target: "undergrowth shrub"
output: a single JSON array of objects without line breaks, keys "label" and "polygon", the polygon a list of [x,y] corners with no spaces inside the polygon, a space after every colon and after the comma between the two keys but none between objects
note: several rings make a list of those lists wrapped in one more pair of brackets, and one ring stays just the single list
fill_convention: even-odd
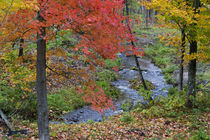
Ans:
[{"label": "undergrowth shrub", "polygon": [[111,69],[115,67],[118,68],[120,67],[122,63],[121,64],[121,60],[118,56],[116,60],[109,59],[105,60],[105,62],[106,68]]},{"label": "undergrowth shrub", "polygon": [[50,111],[51,109],[53,115],[59,115],[68,111],[72,111],[72,110],[80,108],[84,106],[85,104],[82,98],[82,95],[77,93],[73,88],[67,89],[69,88],[64,88],[56,91],[54,91],[49,94],[48,95],[48,106]]},{"label": "undergrowth shrub", "polygon": [[118,98],[119,96],[119,90],[112,85],[111,82],[117,79],[117,74],[115,72],[105,69],[101,70],[103,71],[97,73],[96,76],[97,74],[98,80],[96,82],[97,85],[101,87],[104,91],[104,93],[110,97],[114,98]]},{"label": "undergrowth shrub", "polygon": [[[152,117],[177,117],[181,114],[186,111],[187,112],[191,111],[192,112],[193,110],[186,108],[187,95],[186,91],[180,91],[176,88],[170,88],[168,93],[168,97],[162,97],[162,98],[152,102],[147,106],[143,106],[147,108],[140,107],[135,110],[136,111],[141,111],[145,116]],[[196,96],[195,103],[194,103],[196,112],[199,112],[203,110],[206,111],[208,111],[209,97],[209,95],[202,92],[203,93],[199,93],[199,91]],[[195,114],[195,111],[194,112]]]},{"label": "undergrowth shrub", "polygon": [[120,119],[120,121],[125,123],[130,122],[131,122],[135,119],[127,112],[125,112]]},{"label": "undergrowth shrub", "polygon": [[36,117],[37,110],[36,109],[37,107],[36,94],[27,92],[23,92],[22,89],[15,87],[14,88],[6,86],[4,86],[0,88],[0,107],[7,115],[11,115],[11,114],[15,115],[18,114],[23,116],[23,118],[32,118],[32,119]]},{"label": "undergrowth shrub", "polygon": [[117,75],[115,72],[105,69],[102,69],[101,72],[99,72],[96,74],[98,78],[99,81],[112,81],[116,80],[118,76]]},{"label": "undergrowth shrub", "polygon": [[196,135],[194,135],[189,139],[194,140],[209,140],[210,138],[210,137],[205,131],[203,128],[200,128],[197,133],[194,134]]}]

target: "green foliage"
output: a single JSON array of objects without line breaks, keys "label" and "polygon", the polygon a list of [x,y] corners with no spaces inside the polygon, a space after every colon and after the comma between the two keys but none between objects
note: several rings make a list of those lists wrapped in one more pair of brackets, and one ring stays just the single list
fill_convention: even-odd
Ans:
[{"label": "green foliage", "polygon": [[122,63],[121,64],[121,60],[118,56],[116,60],[110,59],[105,60],[105,62],[106,68],[111,69],[115,67],[119,68],[120,67]]},{"label": "green foliage", "polygon": [[171,64],[171,65],[167,67],[162,70],[163,74],[168,73],[173,73],[177,68],[178,70],[178,66],[177,66],[173,64]]},{"label": "green foliage", "polygon": [[[162,68],[165,68],[168,64],[172,62],[173,58],[170,56],[173,56],[175,49],[170,47],[165,46],[162,44],[157,42],[156,44],[152,46],[148,46],[146,50],[145,48],[145,55],[151,58],[152,58],[152,59],[155,64],[156,65]],[[172,69],[171,67],[170,69]]]},{"label": "green foliage", "polygon": [[[142,36],[142,34],[151,35],[156,35],[160,34],[164,32],[165,33],[169,33],[175,31],[174,29],[166,28],[152,27],[148,29],[140,28],[143,26],[138,27],[140,26],[135,26],[133,31],[137,34],[141,34]],[[154,37],[150,36],[148,37],[152,38]]]},{"label": "green foliage", "polygon": [[[24,92],[24,94],[21,89],[16,87],[16,88],[9,87],[5,86],[1,86],[3,87],[0,87],[0,106],[3,111],[7,114],[10,114],[16,111],[20,114],[25,118],[31,118],[32,116],[32,120],[35,116],[36,118],[37,109],[36,111],[37,105],[36,98],[36,94],[28,93]],[[24,97],[26,98],[23,98]]]},{"label": "green foliage", "polygon": [[90,124],[94,123],[94,121],[92,120],[88,120],[87,123]]},{"label": "green foliage", "polygon": [[172,77],[173,76],[168,73],[167,72],[164,76],[165,80],[166,78],[166,83],[170,84],[174,84],[175,83],[175,79]]},{"label": "green foliage", "polygon": [[209,72],[208,68],[206,68],[207,70],[203,73],[198,73],[197,77],[198,81],[208,81],[210,78],[210,70]]},{"label": "green foliage", "polygon": [[50,109],[50,110],[57,111],[68,111],[69,109],[69,108],[64,100],[64,97],[62,95],[58,94],[51,94],[47,96],[48,101],[48,105]]},{"label": "green foliage", "polygon": [[108,82],[116,80],[117,76],[118,75],[114,72],[106,69],[101,69],[101,72],[99,72],[96,74],[99,79],[99,81],[110,81]]},{"label": "green foliage", "polygon": [[[145,115],[150,117],[155,116],[155,117],[168,116],[172,117],[176,116],[176,114],[175,110],[182,108],[185,104],[186,100],[186,93],[182,91],[177,91],[177,89],[170,88],[169,91],[169,96],[166,98],[162,98],[159,100],[155,99],[154,101],[148,100],[150,101],[148,105],[143,107],[147,107],[146,108],[136,109],[138,110],[142,110],[142,113]],[[147,94],[143,97],[150,98],[151,96]]]},{"label": "green foliage", "polygon": [[191,111],[191,113],[196,114],[200,114],[201,111],[208,111],[209,97],[209,95],[202,92],[198,93],[196,97],[195,102],[196,109],[193,109],[192,111],[187,108],[186,109],[187,93],[184,91],[180,91],[176,88],[170,88],[169,91],[168,97],[166,98],[161,98],[160,100],[152,102],[155,104],[149,106],[145,106],[148,108],[139,108],[135,110],[138,111],[139,111],[146,116],[151,117],[174,117],[176,118],[180,116],[180,115],[184,115],[183,112],[187,112]]},{"label": "green foliage", "polygon": [[205,131],[203,128],[200,128],[199,130],[195,135],[190,138],[192,140],[209,140],[210,138],[210,137]]},{"label": "green foliage", "polygon": [[112,85],[108,82],[106,81],[96,81],[96,84],[101,87],[104,91],[104,93],[110,97],[114,98],[118,98],[119,94],[118,96],[119,93],[119,90],[117,89]]},{"label": "green foliage", "polygon": [[76,45],[77,44],[77,40],[74,38],[73,37],[73,33],[70,31],[59,31],[56,36],[54,41],[49,41],[48,46],[48,48],[60,47],[60,46],[68,48],[68,47],[72,47]]},{"label": "green foliage", "polygon": [[49,94],[48,95],[48,103],[49,109],[53,111],[56,115],[59,115],[63,113],[64,112],[69,111],[83,107],[86,104],[83,102],[82,95],[77,93],[76,92],[73,88],[70,89],[64,88],[56,91],[52,92]]},{"label": "green foliage", "polygon": [[121,106],[121,107],[123,110],[125,112],[129,111],[130,107],[131,109],[131,104],[128,100],[128,102],[124,102]]},{"label": "green foliage", "polygon": [[125,112],[121,118],[120,117],[121,122],[127,123],[130,122],[131,122],[135,119],[127,112]]},{"label": "green foliage", "polygon": [[103,69],[102,71],[97,73],[98,80],[96,82],[97,85],[101,87],[108,96],[114,98],[118,98],[119,94],[119,90],[117,89],[112,85],[111,84],[110,82],[116,80],[117,76],[115,72],[109,70]]},{"label": "green foliage", "polygon": [[[134,78],[131,82],[130,80],[131,88],[138,90],[141,90],[141,92],[148,92],[148,91],[144,91],[144,88],[142,83],[141,80],[135,78],[135,80]],[[153,84],[147,80],[145,80],[146,85],[148,89],[149,90],[151,90],[155,88]]]}]

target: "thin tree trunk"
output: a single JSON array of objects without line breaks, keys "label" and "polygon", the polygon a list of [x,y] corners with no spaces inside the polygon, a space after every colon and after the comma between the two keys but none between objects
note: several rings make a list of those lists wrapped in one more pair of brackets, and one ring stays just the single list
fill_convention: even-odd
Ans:
[{"label": "thin tree trunk", "polygon": [[[144,80],[141,68],[140,67],[138,59],[136,55],[134,55],[137,68],[138,68],[140,78],[142,82],[144,89],[147,90],[148,89]],[[127,1],[129,0],[125,0],[126,12],[127,17],[129,14],[128,4]],[[129,25],[129,20],[127,19],[126,18],[126,23],[130,33],[131,35],[132,33],[131,29]],[[134,44],[133,40],[131,40],[131,45],[132,43],[133,48],[136,48],[135,43]]]},{"label": "thin tree trunk", "polygon": [[11,132],[13,130],[12,126],[9,122],[6,116],[0,108],[0,115],[3,120]]},{"label": "thin tree trunk", "polygon": [[145,16],[146,20],[145,18],[146,24],[146,29],[150,28],[149,27],[149,17],[150,19],[149,14],[150,16],[149,11],[150,10],[146,9],[146,18]]},{"label": "thin tree trunk", "polygon": [[185,32],[183,28],[181,33],[182,35],[181,36],[182,40],[181,49],[181,56],[180,65],[179,80],[179,90],[183,90],[183,77],[184,65],[183,67],[184,60],[185,46],[185,40],[186,36],[185,38]]},{"label": "thin tree trunk", "polygon": [[18,54],[19,57],[23,56],[23,50],[24,38],[23,40],[21,37],[20,42],[19,55]]},{"label": "thin tree trunk", "polygon": [[155,10],[151,9],[149,11],[150,22],[150,26],[152,26],[154,21],[154,13],[153,15],[154,11]]},{"label": "thin tree trunk", "polygon": [[[41,27],[40,29],[40,33],[37,33],[37,40],[38,38],[37,45],[37,64],[36,62],[37,75],[36,79],[37,79],[36,87],[37,93],[38,114],[38,121],[39,139],[42,140],[49,140],[49,131],[48,124],[49,126],[48,113],[47,98],[46,79],[46,40],[43,39],[43,38],[46,34],[46,29],[45,27]],[[38,11],[37,19],[41,22],[45,21]]]},{"label": "thin tree trunk", "polygon": [[146,20],[146,10],[145,6],[141,6],[142,10],[143,17],[142,24],[142,25],[144,29],[146,24],[145,18]]}]

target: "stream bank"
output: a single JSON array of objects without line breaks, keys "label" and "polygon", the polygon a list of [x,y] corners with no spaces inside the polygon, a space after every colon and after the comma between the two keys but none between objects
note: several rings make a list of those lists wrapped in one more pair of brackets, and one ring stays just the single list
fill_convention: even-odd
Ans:
[{"label": "stream bank", "polygon": [[[144,103],[144,99],[140,92],[131,88],[131,84],[128,82],[136,78],[138,78],[138,71],[134,70],[131,70],[131,67],[135,67],[136,66],[135,59],[132,57],[128,57],[124,54],[119,54],[118,56],[122,59],[123,69],[119,70],[119,74],[121,78],[116,81],[112,82],[113,85],[121,91],[121,95],[119,95],[119,99],[117,101],[113,101],[116,108],[116,110],[114,110],[110,109],[105,111],[104,116],[96,111],[89,108],[91,107],[87,106],[86,106],[80,109],[72,111],[66,114],[63,118],[66,124],[70,124],[83,123],[88,122],[88,120],[93,120],[91,121],[99,122],[103,121],[104,117],[106,119],[110,116],[116,115],[121,113],[123,112],[122,105],[124,103],[129,101],[132,105],[133,106],[137,104],[138,103]],[[168,91],[166,90],[172,86],[167,84],[162,73],[161,69],[154,65],[150,60],[142,58],[138,58],[141,68],[142,69],[144,70],[143,73],[144,78],[153,84],[155,87],[153,91],[152,96],[153,100],[156,97],[162,96],[166,96]]]}]

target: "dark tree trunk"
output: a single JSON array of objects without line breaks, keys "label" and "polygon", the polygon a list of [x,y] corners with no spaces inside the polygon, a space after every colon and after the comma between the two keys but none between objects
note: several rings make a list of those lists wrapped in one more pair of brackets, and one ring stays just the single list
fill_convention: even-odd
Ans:
[{"label": "dark tree trunk", "polygon": [[183,77],[184,65],[183,67],[184,60],[185,46],[185,41],[186,37],[185,36],[185,32],[183,28],[181,32],[182,36],[181,34],[182,41],[181,46],[181,56],[180,65],[179,80],[179,90],[183,90]]},{"label": "dark tree trunk", "polygon": [[23,50],[24,38],[23,40],[21,37],[20,42],[19,55],[18,54],[19,57],[23,56]]},{"label": "dark tree trunk", "polygon": [[[196,58],[192,60],[190,60],[188,68],[188,97],[187,106],[190,108],[194,107],[193,106],[193,100],[195,99],[196,93]],[[197,54],[197,43],[196,38],[195,40],[197,34],[193,32],[195,32],[196,31],[191,31],[191,37],[192,39],[190,43],[190,54]],[[194,14],[196,14],[200,12],[196,10],[200,7],[200,0],[194,0],[193,3],[194,10]],[[193,24],[194,28],[196,28],[196,24]],[[195,18],[194,20],[196,20]],[[194,98],[191,98],[192,97]]]},{"label": "dark tree trunk", "polygon": [[[134,55],[137,68],[138,68],[139,74],[141,80],[145,90],[147,90],[148,89],[144,80],[141,68],[140,67],[138,59],[136,55]],[[128,0],[125,0],[126,14],[128,17],[129,13],[128,4]],[[129,20],[127,19],[126,18],[126,23],[130,33],[131,35],[132,33],[129,23]],[[134,49],[136,47],[134,42],[133,41],[132,39],[131,42],[131,43]]]},{"label": "dark tree trunk", "polygon": [[[196,59],[192,59],[194,60],[190,60],[188,67],[188,99],[187,106],[189,107],[193,107],[193,101],[191,97],[192,95],[195,99],[196,91]],[[190,44],[190,54],[194,54],[193,53],[197,54],[197,41],[192,41]]]},{"label": "dark tree trunk", "polygon": [[156,16],[158,15],[158,12],[156,10],[154,13],[154,22],[156,23],[158,19]]},{"label": "dark tree trunk", "polygon": [[[36,79],[37,79],[36,87],[37,93],[38,114],[38,121],[39,139],[42,140],[49,140],[49,132],[48,123],[49,125],[48,117],[48,113],[47,98],[46,79],[46,40],[43,39],[43,38],[46,34],[46,29],[45,27],[41,27],[40,29],[40,33],[37,33],[37,64],[36,62],[37,75]],[[44,20],[38,11],[37,19],[41,22]]]}]

